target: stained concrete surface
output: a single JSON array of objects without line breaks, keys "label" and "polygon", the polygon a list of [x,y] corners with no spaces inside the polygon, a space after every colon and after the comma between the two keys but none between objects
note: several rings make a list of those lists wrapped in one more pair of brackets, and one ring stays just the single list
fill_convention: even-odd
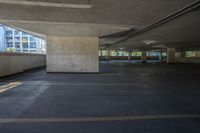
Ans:
[{"label": "stained concrete surface", "polygon": [[50,72],[86,72],[95,73],[99,72],[99,66],[98,45],[98,41],[99,41],[97,37],[68,37],[52,36],[48,36],[47,55],[47,71]]},{"label": "stained concrete surface", "polygon": [[146,64],[122,62],[101,62],[100,67],[101,74],[47,74],[44,69],[40,69],[1,79],[1,83],[7,83],[16,81],[24,83],[23,84],[0,94],[0,132],[11,133],[42,133],[46,132],[51,133],[99,133],[153,133],[157,132],[168,133],[200,133],[200,118],[198,117],[159,119],[150,119],[126,120],[101,121],[89,122],[85,121],[67,122],[14,122],[8,123],[2,122],[4,117],[5,119],[12,118],[22,119],[24,118],[33,119],[44,118],[42,119],[53,118],[77,118],[100,117],[146,116],[167,115],[181,115],[185,114],[192,115],[200,115],[200,88],[200,73],[200,64],[182,64],[168,65],[160,63],[150,63]]},{"label": "stained concrete surface", "polygon": [[0,54],[0,77],[6,76],[22,72],[27,70],[36,68],[45,66],[46,64],[46,55],[42,54],[36,54],[20,53],[4,52],[6,53],[2,52]]}]

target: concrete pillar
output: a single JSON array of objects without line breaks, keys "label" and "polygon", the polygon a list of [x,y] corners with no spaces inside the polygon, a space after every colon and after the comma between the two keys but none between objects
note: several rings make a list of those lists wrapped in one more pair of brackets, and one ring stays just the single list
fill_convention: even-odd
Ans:
[{"label": "concrete pillar", "polygon": [[108,50],[107,59],[110,60],[110,56],[111,52],[112,51]]},{"label": "concrete pillar", "polygon": [[129,50],[128,57],[128,61],[131,61],[131,52]]},{"label": "concrete pillar", "polygon": [[159,59],[161,62],[162,60],[162,52],[160,52]]},{"label": "concrete pillar", "polygon": [[100,55],[102,58],[103,54],[103,50],[100,50]]},{"label": "concrete pillar", "polygon": [[146,53],[145,51],[142,51],[141,60],[143,63],[147,62],[147,58]]},{"label": "concrete pillar", "polygon": [[47,43],[47,72],[72,72],[77,73],[75,72],[86,73],[95,73],[99,72],[99,60],[98,43],[99,41],[97,37],[67,37],[61,36],[63,37],[57,36],[48,36]]},{"label": "concrete pillar", "polygon": [[196,53],[196,57],[200,57],[200,51],[197,51]]},{"label": "concrete pillar", "polygon": [[185,58],[186,56],[186,52],[184,51],[182,52],[181,53],[181,58]]},{"label": "concrete pillar", "polygon": [[174,64],[175,62],[175,48],[167,48],[167,63],[170,64]]}]

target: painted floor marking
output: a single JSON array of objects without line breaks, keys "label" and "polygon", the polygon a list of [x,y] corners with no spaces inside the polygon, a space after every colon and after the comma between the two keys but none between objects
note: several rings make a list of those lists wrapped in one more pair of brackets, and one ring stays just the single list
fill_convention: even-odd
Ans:
[{"label": "painted floor marking", "polygon": [[[24,85],[36,85],[40,84],[44,86],[47,85],[45,86],[50,85],[65,86],[134,86],[139,85],[141,84],[135,83],[130,84],[126,83],[120,83],[122,84],[118,83],[117,84],[115,83],[65,83],[53,82],[37,81],[25,81],[23,82],[19,82],[22,83]],[[2,85],[7,83],[1,83],[0,82],[0,86],[2,84]]]},{"label": "painted floor marking", "polygon": [[49,123],[64,122],[62,123],[69,122],[99,122],[116,121],[127,121],[144,120],[152,120],[175,119],[186,119],[195,118],[199,119],[200,117],[200,115],[196,114],[172,114],[170,115],[156,115],[132,116],[126,116],[108,117],[91,117],[73,118],[7,118],[2,118],[0,119],[0,123]]},{"label": "painted floor marking", "polygon": [[64,86],[131,86],[140,85],[138,84],[111,84],[107,83],[106,85],[106,83],[102,84],[97,84],[93,83],[95,84],[92,84],[88,83],[90,84],[85,83],[81,84],[77,83],[70,84],[66,83],[44,83],[44,85],[49,85]]},{"label": "painted floor marking", "polygon": [[9,83],[3,84],[4,83],[0,84],[0,93],[4,92],[8,90],[16,87],[22,84],[21,82],[13,82]]}]

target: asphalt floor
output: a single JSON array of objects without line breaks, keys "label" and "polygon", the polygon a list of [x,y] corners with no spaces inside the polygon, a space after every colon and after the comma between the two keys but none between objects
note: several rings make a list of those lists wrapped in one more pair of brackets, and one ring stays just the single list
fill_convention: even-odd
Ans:
[{"label": "asphalt floor", "polygon": [[100,74],[82,74],[52,73],[46,73],[44,68],[29,71],[19,74],[0,79],[0,133],[200,133],[200,64],[180,64],[168,65],[164,63],[151,62],[144,64],[137,62],[120,62],[106,61],[100,63]]}]

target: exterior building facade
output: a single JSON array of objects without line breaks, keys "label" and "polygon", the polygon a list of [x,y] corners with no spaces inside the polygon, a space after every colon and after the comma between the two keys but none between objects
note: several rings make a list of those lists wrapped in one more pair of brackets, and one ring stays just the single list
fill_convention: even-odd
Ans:
[{"label": "exterior building facade", "polygon": [[33,53],[46,53],[46,45],[45,41],[41,39],[28,34],[26,32],[20,31],[17,30],[7,26],[1,25],[0,26],[0,51],[20,52]]},{"label": "exterior building facade", "polygon": [[3,51],[5,48],[5,42],[4,29],[2,25],[0,23],[0,51]]}]

